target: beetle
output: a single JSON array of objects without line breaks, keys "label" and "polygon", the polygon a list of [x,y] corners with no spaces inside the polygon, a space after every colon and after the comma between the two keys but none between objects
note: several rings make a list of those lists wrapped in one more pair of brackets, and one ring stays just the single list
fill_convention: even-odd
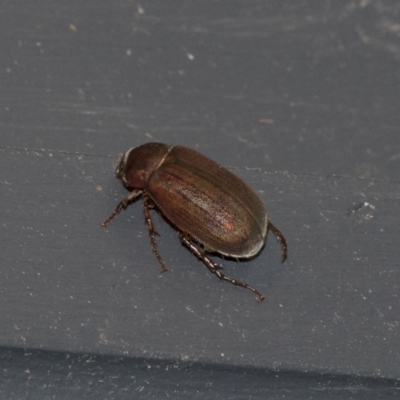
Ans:
[{"label": "beetle", "polygon": [[245,182],[211,159],[187,147],[160,143],[149,143],[130,149],[123,154],[116,168],[115,174],[129,192],[118,204],[110,215],[101,225],[105,227],[113,218],[137,199],[142,198],[145,221],[148,228],[152,249],[161,266],[162,272],[166,272],[167,268],[158,250],[156,240],[156,233],[149,210],[154,208],[179,234],[182,244],[192,252],[214,274],[220,279],[250,290],[262,301],[265,297],[256,289],[245,283],[226,276],[221,272],[222,266],[211,260],[207,254],[214,253],[236,259],[248,259],[256,256],[264,245],[269,229],[275,235],[281,246],[283,263],[287,256],[287,242],[281,232],[270,222],[263,203],[259,197]]}]

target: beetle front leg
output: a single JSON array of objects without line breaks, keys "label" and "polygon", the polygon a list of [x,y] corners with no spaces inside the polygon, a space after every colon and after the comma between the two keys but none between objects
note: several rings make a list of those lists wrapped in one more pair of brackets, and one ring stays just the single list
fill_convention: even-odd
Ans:
[{"label": "beetle front leg", "polygon": [[101,223],[101,226],[106,227],[109,222],[124,209],[125,209],[133,202],[139,197],[142,195],[143,191],[144,190],[140,190],[136,189],[132,191],[124,198],[124,199],[120,201],[111,214],[105,221]]},{"label": "beetle front leg", "polygon": [[224,280],[234,285],[242,287],[247,289],[255,293],[258,298],[260,302],[264,300],[265,296],[261,294],[258,290],[245,283],[232,278],[226,276],[219,271],[221,268],[215,263],[203,252],[196,247],[187,237],[181,236],[181,240],[183,245],[189,249],[197,258],[203,262],[212,273],[216,275],[219,279]]},{"label": "beetle front leg", "polygon": [[158,234],[155,229],[151,218],[149,210],[150,208],[154,208],[154,204],[146,197],[144,200],[144,210],[143,208],[144,213],[145,221],[147,225],[151,242],[151,246],[154,253],[161,266],[162,272],[167,272],[168,270],[165,265],[160,254],[159,253],[157,244],[156,239],[156,237]]}]

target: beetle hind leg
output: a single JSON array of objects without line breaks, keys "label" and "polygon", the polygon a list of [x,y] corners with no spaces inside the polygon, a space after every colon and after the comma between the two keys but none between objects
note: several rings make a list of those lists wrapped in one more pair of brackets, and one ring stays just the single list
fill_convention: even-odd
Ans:
[{"label": "beetle hind leg", "polygon": [[156,241],[156,237],[158,234],[154,227],[153,223],[151,218],[149,209],[154,207],[153,203],[147,198],[145,198],[144,201],[144,210],[143,208],[144,213],[145,221],[148,228],[151,244],[152,249],[159,263],[160,263],[162,272],[167,272],[168,270],[166,267],[164,262],[158,250],[157,242]]},{"label": "beetle hind leg", "polygon": [[268,230],[271,230],[272,232],[275,236],[278,241],[281,245],[282,251],[282,262],[284,262],[287,257],[287,243],[285,238],[281,232],[268,220]]},{"label": "beetle hind leg", "polygon": [[245,283],[232,278],[226,276],[220,272],[221,266],[213,262],[206,254],[193,244],[191,240],[185,236],[181,236],[181,240],[183,245],[189,249],[198,259],[202,261],[211,272],[216,275],[219,279],[224,280],[236,286],[240,286],[253,292],[258,298],[260,302],[264,300],[265,296],[261,294],[258,290]]}]

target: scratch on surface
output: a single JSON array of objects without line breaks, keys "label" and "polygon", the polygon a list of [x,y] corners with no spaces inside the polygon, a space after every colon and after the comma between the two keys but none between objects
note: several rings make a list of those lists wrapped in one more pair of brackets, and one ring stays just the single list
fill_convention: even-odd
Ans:
[{"label": "scratch on surface", "polygon": [[321,211],[320,214],[325,220],[329,222],[329,220]]},{"label": "scratch on surface", "polygon": [[[176,31],[193,32],[197,33],[244,38],[259,37],[269,37],[279,32],[289,32],[303,29],[311,24],[318,23],[326,17],[321,14],[321,17],[315,16],[311,18],[307,15],[300,15],[295,13],[287,16],[273,16],[269,15],[264,17],[256,17],[253,15],[244,15],[240,18],[228,18],[210,19],[208,25],[204,24],[196,24],[189,26],[186,24],[176,24],[173,30]],[[258,15],[261,15],[262,10],[257,10]]]},{"label": "scratch on surface", "polygon": [[[48,108],[48,111],[56,112],[60,112],[67,113],[72,111],[79,114],[86,115],[104,115],[104,114],[120,116],[123,115],[130,115],[131,111],[130,107],[122,106],[117,107],[103,106],[92,106],[91,109],[84,109],[80,103],[72,102],[59,102],[54,106]],[[84,106],[87,107],[87,105]]]}]

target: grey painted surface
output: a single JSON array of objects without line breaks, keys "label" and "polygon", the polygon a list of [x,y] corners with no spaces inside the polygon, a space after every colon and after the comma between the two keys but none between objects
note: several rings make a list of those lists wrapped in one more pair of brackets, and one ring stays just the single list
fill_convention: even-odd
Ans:
[{"label": "grey painted surface", "polygon": [[[375,378],[375,395],[389,398],[396,389],[379,390],[389,382],[379,379],[399,379],[399,287],[400,143],[398,131],[400,125],[398,4],[385,2],[288,2],[265,5],[255,1],[205,2],[160,2],[66,3],[45,1],[38,5],[27,2],[2,4],[0,29],[3,49],[0,56],[1,107],[0,168],[3,255],[0,262],[0,343],[6,355],[15,350],[16,371],[20,360],[18,348],[122,357],[163,365],[168,360],[178,361],[177,376],[182,393],[191,384],[188,378],[179,381],[182,364],[203,365],[222,379],[214,394],[224,393],[236,375],[259,367],[261,371],[295,371],[290,388],[303,388],[303,398],[312,398],[306,374],[336,374],[362,391],[356,376]],[[126,193],[112,174],[118,154],[133,146],[152,140],[188,145],[219,161],[248,182],[264,199],[272,221],[282,230],[289,242],[289,259],[281,266],[279,246],[272,235],[260,256],[245,264],[222,259],[226,274],[254,285],[267,296],[261,305],[250,292],[217,280],[181,246],[175,233],[156,215],[154,219],[160,234],[159,245],[170,272],[162,275],[150,247],[140,201],[123,213],[104,230],[98,225]],[[57,394],[57,383],[44,374],[31,389],[50,383]],[[262,394],[261,381],[249,381],[251,397]],[[153,391],[149,398],[163,394],[164,377]],[[46,357],[39,351],[32,365],[46,365]],[[68,370],[68,357],[59,356],[60,366]],[[110,363],[98,363],[106,375]],[[218,375],[220,366],[232,372]],[[4,394],[12,386],[0,387]]]},{"label": "grey painted surface", "polygon": [[222,398],[247,399],[326,399],[330,400],[353,399],[368,400],[397,398],[398,386],[395,381],[349,376],[320,375],[311,373],[304,374],[294,371],[269,371],[262,368],[243,368],[235,366],[185,362],[144,358],[136,359],[93,355],[50,353],[39,351],[26,351],[13,349],[1,353],[3,373],[0,383],[0,393],[5,387],[9,399],[34,398],[47,399],[51,398],[64,399],[76,398],[95,399],[101,398],[122,400],[136,398],[155,399],[162,398],[185,399],[218,399]]}]

